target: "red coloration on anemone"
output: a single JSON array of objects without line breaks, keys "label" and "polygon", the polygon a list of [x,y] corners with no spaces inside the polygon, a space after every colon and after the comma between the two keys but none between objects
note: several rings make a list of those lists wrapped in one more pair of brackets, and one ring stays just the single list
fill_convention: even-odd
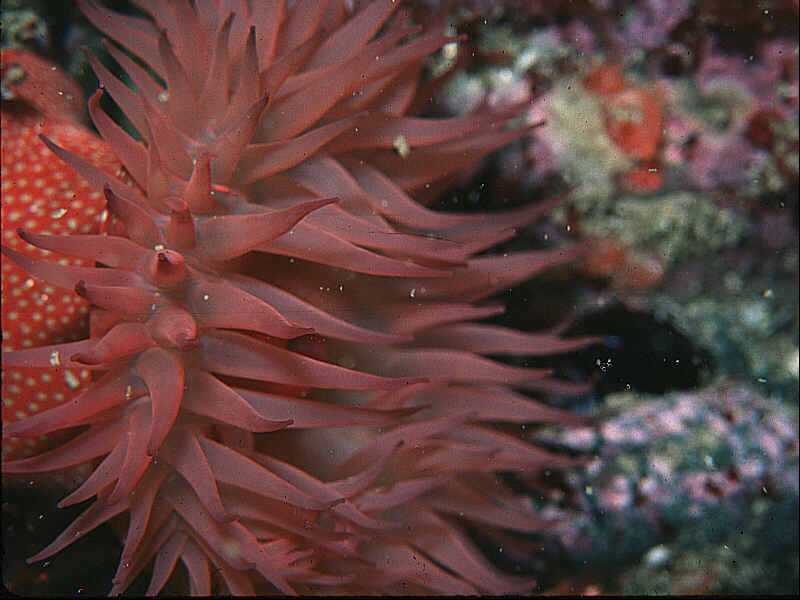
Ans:
[{"label": "red coloration on anemone", "polygon": [[[2,50],[3,103],[0,117],[3,138],[1,182],[3,242],[28,258],[55,261],[56,257],[19,239],[14,230],[19,226],[30,232],[59,234],[96,233],[104,205],[104,198],[69,167],[53,158],[51,152],[37,136],[45,135],[64,148],[112,175],[119,167],[116,156],[104,143],[78,122],[82,111],[80,89],[54,65],[26,51]],[[70,290],[60,290],[30,276],[19,265],[4,260],[2,266],[2,335],[4,351],[28,348],[44,344],[76,341],[88,333],[88,304]],[[2,389],[2,421],[8,423],[59,405],[82,391],[89,381],[89,372],[83,369],[34,369],[20,367],[4,369]],[[3,441],[3,459],[20,458],[47,447],[50,442],[45,438],[25,440],[5,437]],[[93,266],[91,261],[65,257],[64,265]]]},{"label": "red coloration on anemone", "polygon": [[[118,515],[128,527],[112,593],[120,593],[151,563],[150,594],[158,593],[181,563],[193,594],[318,593],[470,594],[524,592],[535,586],[531,579],[503,574],[485,559],[461,530],[462,520],[490,529],[535,533],[549,524],[498,478],[498,471],[532,472],[575,464],[576,460],[532,446],[496,424],[535,422],[575,423],[578,419],[522,392],[571,394],[584,388],[552,378],[547,370],[513,367],[479,355],[541,355],[569,351],[593,340],[529,334],[471,321],[499,314],[504,308],[484,301],[495,293],[580,254],[577,248],[479,256],[543,214],[539,205],[489,217],[432,211],[412,198],[529,130],[509,127],[516,113],[427,120],[410,115],[424,59],[453,38],[413,28],[394,0],[375,0],[351,15],[346,0],[156,2],[136,0],[150,18],[114,14],[93,0],[80,3],[89,20],[110,37],[109,52],[136,87],[134,92],[97,59],[91,61],[103,88],[88,102],[91,118],[136,184],[130,187],[47,137],[47,147],[105,196],[114,220],[112,235],[20,235],[37,248],[97,263],[106,268],[77,267],[36,260],[4,247],[4,258],[51,285],[77,292],[93,306],[90,339],[6,353],[5,368],[87,368],[98,375],[89,389],[67,404],[5,426],[4,436],[29,437],[81,426],[79,435],[47,453],[3,463],[5,474],[52,472],[91,461],[96,470],[61,506],[97,498],[54,542],[30,560],[44,560]],[[99,107],[101,94],[108,93],[135,126],[139,137],[130,136]],[[399,136],[411,152],[394,151]]]}]

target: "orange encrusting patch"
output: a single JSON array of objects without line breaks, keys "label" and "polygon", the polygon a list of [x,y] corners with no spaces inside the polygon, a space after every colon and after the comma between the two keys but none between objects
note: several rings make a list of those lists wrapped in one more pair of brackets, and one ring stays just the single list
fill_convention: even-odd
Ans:
[{"label": "orange encrusting patch", "polygon": [[658,191],[664,182],[657,162],[653,161],[644,161],[643,164],[631,169],[622,175],[621,182],[625,189],[629,191],[641,193],[648,193]]},{"label": "orange encrusting patch", "polygon": [[634,86],[626,82],[621,67],[614,65],[599,65],[584,78],[584,85],[602,100],[607,135],[622,152],[637,163],[631,170],[623,175],[620,182],[624,188],[630,191],[647,193],[657,191],[663,183],[663,178],[658,167],[659,163],[658,158],[663,129],[663,109],[657,90]]},{"label": "orange encrusting patch", "polygon": [[593,238],[587,241],[590,249],[586,254],[582,264],[582,272],[590,277],[607,278],[611,280],[612,287],[621,290],[643,290],[651,288],[659,284],[663,278],[664,269],[660,261],[654,257],[640,254],[625,246],[621,242],[608,238]]},{"label": "orange encrusting patch", "polygon": [[626,84],[622,70],[620,66],[611,64],[601,64],[595,68],[584,78],[584,86],[599,96],[606,96],[618,93],[625,89]]},{"label": "orange encrusting patch", "polygon": [[[96,233],[105,204],[103,196],[61,161],[56,160],[38,136],[44,134],[60,145],[112,174],[120,168],[116,157],[102,141],[83,126],[58,117],[48,117],[32,110],[24,94],[19,94],[17,103],[4,103],[0,119],[3,134],[0,161],[3,170],[0,178],[3,245],[34,258],[57,259],[51,253],[31,246],[17,236],[17,227],[30,232],[57,234]],[[2,264],[2,351],[7,351],[83,339],[88,331],[88,304],[73,292],[48,285],[26,274],[21,268],[4,258]],[[56,368],[50,370],[16,368],[3,370],[2,391],[2,419],[5,424],[45,410],[64,402],[83,390],[90,380],[90,373],[84,370]],[[23,457],[40,451],[52,441],[45,439],[3,438],[2,455],[4,459]],[[62,265],[93,266],[89,261],[58,257]],[[30,84],[34,74],[26,74],[26,82]],[[7,55],[4,51],[3,60],[7,65]]]}]

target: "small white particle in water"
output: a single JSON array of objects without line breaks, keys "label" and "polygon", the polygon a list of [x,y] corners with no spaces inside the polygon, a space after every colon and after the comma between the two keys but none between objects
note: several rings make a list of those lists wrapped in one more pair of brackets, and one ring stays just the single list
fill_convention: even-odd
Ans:
[{"label": "small white particle in water", "polygon": [[406,139],[404,135],[399,135],[393,139],[393,147],[394,149],[400,157],[405,158],[410,154],[411,150],[410,146]]},{"label": "small white particle in water", "polygon": [[80,380],[73,372],[68,370],[64,373],[64,378],[67,385],[70,389],[77,389],[80,385]]},{"label": "small white particle in water", "polygon": [[649,550],[645,556],[645,563],[651,567],[657,567],[662,565],[668,561],[670,557],[669,549],[663,545],[657,545]]}]

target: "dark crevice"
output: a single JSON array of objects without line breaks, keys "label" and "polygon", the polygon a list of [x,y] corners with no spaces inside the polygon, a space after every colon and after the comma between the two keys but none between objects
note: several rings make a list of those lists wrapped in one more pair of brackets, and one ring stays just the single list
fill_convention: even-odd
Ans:
[{"label": "dark crevice", "polygon": [[601,396],[611,393],[626,391],[650,394],[663,394],[673,391],[697,388],[705,382],[714,371],[710,353],[697,345],[671,323],[652,314],[631,309],[619,304],[615,304],[582,317],[566,332],[566,336],[598,335],[603,337],[604,343],[574,353],[561,362],[556,359],[556,367],[584,374],[595,382],[595,392]]},{"label": "dark crevice", "polygon": [[[48,559],[27,565],[25,559],[39,552],[52,541],[88,507],[85,503],[55,511],[54,489],[41,489],[37,486],[25,487],[21,481],[19,485],[8,485],[3,491],[3,582],[8,589],[23,596],[79,596],[98,597],[108,594],[111,580],[117,568],[118,556],[116,550],[109,552],[109,548],[115,549],[119,547],[119,541],[108,526],[100,527],[75,542],[67,552],[61,552]],[[75,569],[75,565],[92,565],[82,569]]]}]

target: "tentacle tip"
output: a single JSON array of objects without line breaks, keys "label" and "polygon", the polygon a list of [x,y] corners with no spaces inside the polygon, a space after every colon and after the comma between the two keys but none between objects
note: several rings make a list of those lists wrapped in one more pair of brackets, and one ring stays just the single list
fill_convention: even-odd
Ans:
[{"label": "tentacle tip", "polygon": [[89,355],[82,353],[78,353],[69,357],[69,362],[74,364],[83,366],[87,367],[91,367],[100,364],[100,361],[93,360]]},{"label": "tentacle tip", "polygon": [[26,564],[30,565],[45,559],[47,557],[46,555],[42,555],[41,551],[40,553],[37,554],[30,557],[26,558]]},{"label": "tentacle tip", "polygon": [[189,350],[197,347],[201,344],[198,336],[190,337],[182,335],[176,338],[175,343],[178,349],[183,350]]},{"label": "tentacle tip", "polygon": [[212,514],[214,519],[219,523],[225,524],[229,524],[234,522],[238,520],[236,516],[231,514],[226,511],[215,510]]},{"label": "tentacle tip", "polygon": [[104,90],[102,87],[98,87],[95,91],[90,97],[88,101],[89,108],[92,109],[96,108],[100,100],[104,94]]},{"label": "tentacle tip", "polygon": [[[284,419],[286,420],[273,421],[269,421],[270,429],[272,431],[279,431],[291,427],[295,423],[294,419]],[[279,429],[274,429],[276,427]]]},{"label": "tentacle tip", "polygon": [[20,228],[16,228],[15,233],[16,231],[17,236],[27,243],[32,243],[30,234],[26,232],[23,228],[19,227]]},{"label": "tentacle tip", "polygon": [[342,497],[338,498],[338,499],[331,501],[327,504],[327,508],[330,509],[335,507],[346,502],[347,500],[346,498]]},{"label": "tentacle tip", "polygon": [[164,199],[164,201],[171,210],[172,214],[176,214],[188,213],[190,209],[188,203],[183,199],[179,197],[175,196],[169,196]]},{"label": "tentacle tip", "polygon": [[103,187],[103,194],[110,209],[114,204],[119,202],[119,198],[114,192],[109,183],[105,183]]},{"label": "tentacle tip", "polygon": [[421,405],[404,408],[398,410],[398,414],[402,417],[410,417],[416,415],[416,414],[432,407],[432,404],[423,404]]},{"label": "tentacle tip", "polygon": [[315,334],[316,330],[312,328],[292,325],[292,330],[290,333],[292,339],[298,338],[306,335],[310,335]]},{"label": "tentacle tip", "polygon": [[55,146],[54,142],[47,136],[45,134],[41,133],[36,136],[44,143],[49,147]]},{"label": "tentacle tip", "polygon": [[111,493],[106,499],[105,502],[110,505],[114,504],[121,500],[123,495],[118,487],[115,488]]}]

